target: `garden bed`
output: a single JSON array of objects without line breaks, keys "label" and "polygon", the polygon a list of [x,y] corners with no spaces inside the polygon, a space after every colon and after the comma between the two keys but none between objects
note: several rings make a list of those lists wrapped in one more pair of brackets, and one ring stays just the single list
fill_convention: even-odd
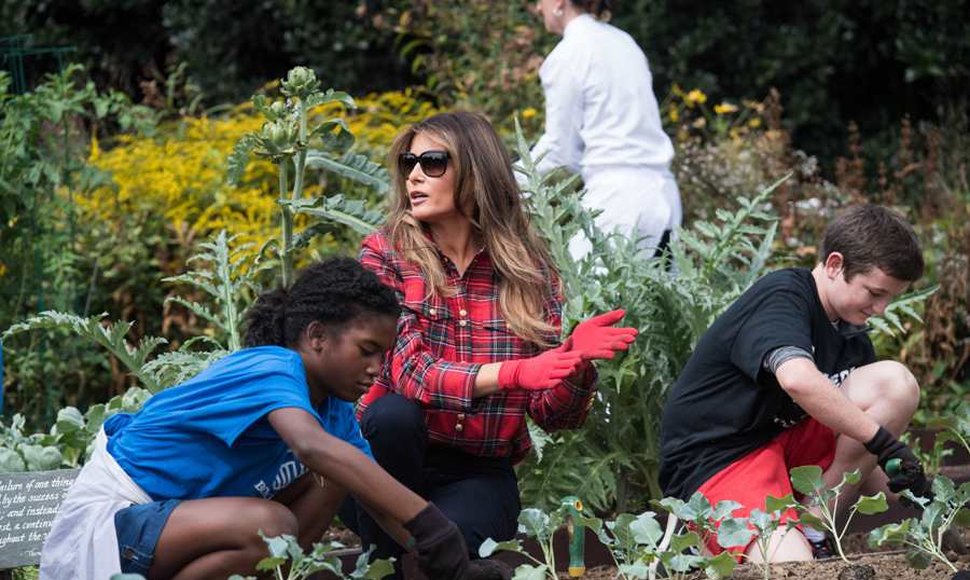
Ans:
[{"label": "garden bed", "polygon": [[[925,570],[917,570],[909,566],[902,552],[888,552],[856,555],[850,558],[852,565],[870,565],[875,573],[870,580],[906,580],[931,579],[942,580],[950,577],[952,573],[943,563],[935,563]],[[849,566],[838,558],[809,562],[800,562],[772,565],[770,579],[843,579],[840,575]],[[765,576],[760,568],[749,565],[742,565],[737,568],[730,578],[734,580],[762,580]],[[616,569],[612,567],[598,567],[588,571],[583,577],[586,580],[614,580],[616,576]],[[692,580],[706,578],[702,572],[688,577]],[[963,569],[969,566],[970,558],[961,562]],[[569,577],[561,574],[562,579]]]},{"label": "garden bed", "polygon": [[[772,565],[770,578],[829,578],[843,580],[867,580],[882,579],[905,580],[924,578],[949,579],[953,572],[941,562],[934,561],[927,569],[918,570],[911,567],[902,550],[888,550],[874,551],[868,546],[867,539],[869,531],[885,524],[919,516],[917,509],[892,502],[888,511],[873,515],[857,514],[850,527],[850,533],[842,542],[852,564],[871,566],[874,575],[853,576],[843,571],[852,566],[837,558],[808,562],[801,562]],[[618,576],[610,553],[592,531],[586,530],[585,557],[588,572],[582,577],[590,580],[614,579]],[[568,538],[564,530],[560,529],[555,533],[554,550],[560,578],[568,578],[565,571],[569,560],[567,550]],[[960,554],[949,551],[947,557],[961,569],[970,569],[970,533],[963,528],[958,535],[963,541]],[[970,481],[970,465],[944,465],[940,473],[958,483]],[[730,577],[737,580],[752,580],[765,578],[763,569],[750,565],[740,565]],[[428,580],[417,569],[415,560],[405,555],[404,566],[405,580]],[[511,569],[528,562],[524,556],[510,552],[498,552],[493,558],[508,563]],[[358,538],[348,530],[334,530],[328,539],[337,540],[349,546],[357,545]],[[540,547],[530,538],[522,538],[525,549],[535,558],[542,558]],[[345,569],[349,571],[360,552],[358,547],[346,550],[344,559]],[[692,580],[707,578],[703,573],[686,576]],[[321,579],[330,576],[317,576]]]},{"label": "garden bed", "polygon": [[[851,564],[871,566],[875,574],[866,580],[906,580],[929,579],[945,580],[951,577],[952,571],[940,562],[933,562],[927,569],[921,570],[914,569],[907,563],[904,551],[871,551],[866,542],[866,533],[858,532],[845,539],[845,545]],[[795,562],[771,565],[770,579],[824,579],[855,580],[855,576],[840,576],[849,565],[837,557],[809,562]],[[581,577],[585,580],[615,580],[618,573],[605,549],[590,534],[587,538],[587,573]],[[729,578],[733,580],[762,580],[764,576],[762,568],[751,565],[740,565]],[[405,580],[430,580],[417,571],[414,560],[405,557]],[[495,557],[513,567],[526,562],[520,555],[509,553],[502,553]],[[952,552],[947,555],[961,569],[970,569],[970,554],[958,555]],[[557,562],[564,564],[569,561],[563,544],[562,554],[557,553]],[[707,577],[700,572],[686,577],[691,580],[701,580]],[[563,569],[558,573],[561,579],[570,578]],[[964,542],[970,542],[970,534],[963,530]],[[331,576],[318,575],[318,580],[325,580]],[[353,550],[355,555],[360,552]]]}]

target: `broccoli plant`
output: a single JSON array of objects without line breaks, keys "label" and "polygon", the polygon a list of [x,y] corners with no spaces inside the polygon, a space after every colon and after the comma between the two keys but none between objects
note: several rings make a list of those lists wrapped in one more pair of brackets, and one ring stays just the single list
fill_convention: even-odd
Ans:
[{"label": "broccoli plant", "polygon": [[753,537],[757,547],[762,557],[761,561],[754,562],[761,570],[763,579],[769,580],[771,571],[771,561],[775,551],[770,549],[771,539],[775,532],[780,529],[792,530],[799,522],[798,518],[782,521],[782,517],[791,509],[798,506],[790,493],[780,499],[769,495],[765,501],[765,510],[757,509],[752,510],[747,520],[740,518],[727,518],[720,525],[718,531],[718,540],[721,547],[742,546],[748,545]]},{"label": "broccoli plant", "polygon": [[[665,498],[658,503],[673,517],[685,524],[677,534],[672,536],[668,547],[662,543],[656,551],[655,561],[662,565],[665,574],[683,574],[692,568],[702,569],[709,578],[718,578],[728,576],[733,572],[736,562],[734,556],[726,551],[714,557],[705,556],[701,549],[702,537],[715,536],[719,545],[723,548],[730,548],[748,544],[751,536],[744,520],[732,517],[733,511],[740,507],[739,503],[732,501],[720,501],[714,506],[700,492],[695,492],[688,501],[672,498]],[[659,567],[654,563],[653,568]]]},{"label": "broccoli plant", "polygon": [[664,533],[653,512],[648,511],[636,516],[629,514],[619,514],[615,520],[605,522],[604,527],[598,531],[598,539],[609,549],[618,570],[618,576],[625,579],[632,578],[648,578],[652,563],[660,561],[661,543]]},{"label": "broccoli plant", "polygon": [[[942,434],[934,437],[932,450],[927,451],[923,450],[919,440],[909,431],[904,432],[900,437],[900,441],[907,445],[922,465],[928,478],[939,474],[947,458],[953,455],[954,451],[948,444],[952,441],[962,439],[955,433],[945,429]],[[947,416],[948,421],[953,419]]]},{"label": "broccoli plant", "polygon": [[939,475],[933,481],[931,499],[917,497],[908,491],[903,492],[902,496],[922,507],[923,512],[920,518],[909,518],[899,523],[891,523],[871,531],[868,538],[869,545],[874,547],[891,546],[901,546],[907,549],[907,560],[914,568],[925,569],[934,558],[942,562],[956,573],[958,568],[947,558],[944,548],[944,537],[954,524],[965,526],[970,525],[970,512],[964,507],[970,500],[970,482],[966,482],[957,487],[951,479]]},{"label": "broccoli plant", "polygon": [[542,560],[535,558],[524,549],[519,539],[497,542],[490,538],[486,539],[479,548],[479,557],[486,558],[499,551],[510,551],[518,553],[530,560],[534,564],[524,564],[516,568],[513,580],[540,580],[544,578],[557,580],[555,554],[553,548],[554,533],[560,528],[568,524],[570,532],[574,534],[584,533],[582,528],[587,527],[598,532],[602,526],[602,520],[585,514],[580,501],[571,502],[563,501],[558,508],[549,513],[537,508],[528,508],[521,511],[518,520],[518,532],[536,540],[542,552]]},{"label": "broccoli plant", "polygon": [[844,522],[840,525],[837,518],[841,493],[846,486],[858,484],[862,478],[858,469],[844,474],[839,484],[830,489],[822,480],[822,468],[812,465],[792,468],[790,472],[792,487],[806,497],[809,505],[799,505],[800,521],[817,529],[823,529],[831,533],[840,558],[844,561],[848,562],[841,542],[855,513],[870,515],[885,512],[889,507],[884,493],[880,492],[873,496],[862,496],[849,508]]},{"label": "broccoli plant", "polygon": [[699,492],[695,492],[687,502],[676,498],[664,498],[658,502],[666,511],[676,517],[681,521],[689,524],[701,535],[715,534],[726,519],[730,519],[732,512],[741,507],[740,503],[733,501],[721,501],[713,506],[706,497]]},{"label": "broccoli plant", "polygon": [[[266,537],[261,530],[260,535],[264,540],[269,550],[270,555],[257,563],[256,571],[271,572],[277,580],[301,580],[309,578],[317,572],[329,572],[338,578],[344,580],[379,580],[394,573],[393,559],[381,559],[368,563],[371,549],[363,553],[357,558],[355,570],[348,574],[344,574],[339,556],[335,551],[344,547],[338,542],[315,543],[309,553],[305,553],[293,536],[286,534],[274,537]],[[256,580],[255,576],[232,575],[228,580]]]}]

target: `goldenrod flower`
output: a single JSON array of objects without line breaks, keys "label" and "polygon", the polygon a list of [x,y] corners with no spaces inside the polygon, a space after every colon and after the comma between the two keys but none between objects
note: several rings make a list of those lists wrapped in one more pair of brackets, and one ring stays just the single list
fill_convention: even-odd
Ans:
[{"label": "goldenrod flower", "polygon": [[698,89],[693,89],[686,95],[685,100],[689,106],[692,106],[700,104],[704,104],[707,100],[707,95]]},{"label": "goldenrod flower", "polygon": [[[243,134],[259,132],[265,120],[247,101],[220,118],[187,118],[160,127],[160,135],[152,137],[126,135],[118,139],[114,147],[102,151],[96,137],[91,138],[91,164],[112,174],[112,183],[75,197],[79,211],[92,219],[113,220],[123,212],[144,211],[159,215],[180,240],[187,244],[225,228],[239,236],[239,243],[253,243],[255,251],[265,239],[276,234],[279,208],[276,203],[278,180],[277,169],[266,159],[255,159],[248,165],[242,185],[230,188],[225,179],[225,160]],[[401,126],[413,124],[437,112],[431,104],[408,90],[401,92],[375,93],[356,100],[359,109],[346,112],[341,104],[335,102],[314,109],[311,118],[342,117],[355,137],[355,150],[377,161],[382,159]],[[305,192],[309,196],[320,195],[325,192],[311,179]]]},{"label": "goldenrod flower", "polygon": [[95,162],[100,158],[101,152],[98,139],[96,133],[92,132],[90,140],[90,147],[89,162]]},{"label": "goldenrod flower", "polygon": [[735,105],[727,102],[723,102],[714,106],[714,112],[718,115],[723,115],[737,112],[739,108]]}]

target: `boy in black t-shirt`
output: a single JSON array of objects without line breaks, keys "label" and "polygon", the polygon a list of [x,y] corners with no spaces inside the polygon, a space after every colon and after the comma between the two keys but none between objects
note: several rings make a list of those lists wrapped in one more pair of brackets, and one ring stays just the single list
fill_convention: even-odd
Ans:
[{"label": "boy in black t-shirt", "polygon": [[[896,437],[904,430],[918,404],[919,388],[914,376],[901,364],[890,361],[877,362],[864,325],[870,316],[882,314],[890,301],[923,275],[921,249],[911,226],[883,206],[865,205],[848,210],[829,225],[822,240],[822,262],[812,270],[786,269],[768,274],[748,289],[704,334],[671,391],[663,414],[660,482],[666,494],[686,499],[697,490],[711,501],[734,500],[743,504],[733,515],[744,518],[755,508],[764,509],[765,496],[781,497],[792,492],[788,470],[799,465],[820,465],[826,484],[838,484],[844,472],[857,469],[875,485],[886,487],[887,476],[872,469],[878,464],[884,470],[889,459],[900,458],[903,468],[887,480],[892,492],[908,489],[921,496],[929,488],[920,463]],[[812,560],[812,546],[800,531],[778,531],[772,541],[772,561]],[[754,562],[763,558],[753,544],[745,549]],[[721,551],[714,537],[706,542],[714,553]]]}]

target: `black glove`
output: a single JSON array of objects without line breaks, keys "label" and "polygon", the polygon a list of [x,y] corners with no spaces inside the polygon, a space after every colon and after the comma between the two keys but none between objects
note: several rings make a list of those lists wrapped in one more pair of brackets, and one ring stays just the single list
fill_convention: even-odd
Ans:
[{"label": "black glove", "polygon": [[510,565],[498,560],[488,559],[470,560],[468,571],[462,580],[511,580],[514,570]]},{"label": "black glove", "polygon": [[[864,444],[867,450],[878,457],[878,463],[880,467],[889,477],[888,486],[892,492],[897,493],[908,488],[915,495],[921,497],[927,497],[930,491],[930,485],[924,473],[922,465],[909,448],[890,434],[884,427],[880,426],[877,432],[870,441]],[[894,459],[900,461],[889,464]]]},{"label": "black glove", "polygon": [[970,571],[957,571],[951,578],[951,580],[970,580]]},{"label": "black glove", "polygon": [[458,526],[447,518],[434,504],[430,503],[412,519],[402,525],[413,537],[418,556],[418,565],[422,572],[429,578],[436,580],[461,580],[467,572],[469,565],[468,550]]}]

